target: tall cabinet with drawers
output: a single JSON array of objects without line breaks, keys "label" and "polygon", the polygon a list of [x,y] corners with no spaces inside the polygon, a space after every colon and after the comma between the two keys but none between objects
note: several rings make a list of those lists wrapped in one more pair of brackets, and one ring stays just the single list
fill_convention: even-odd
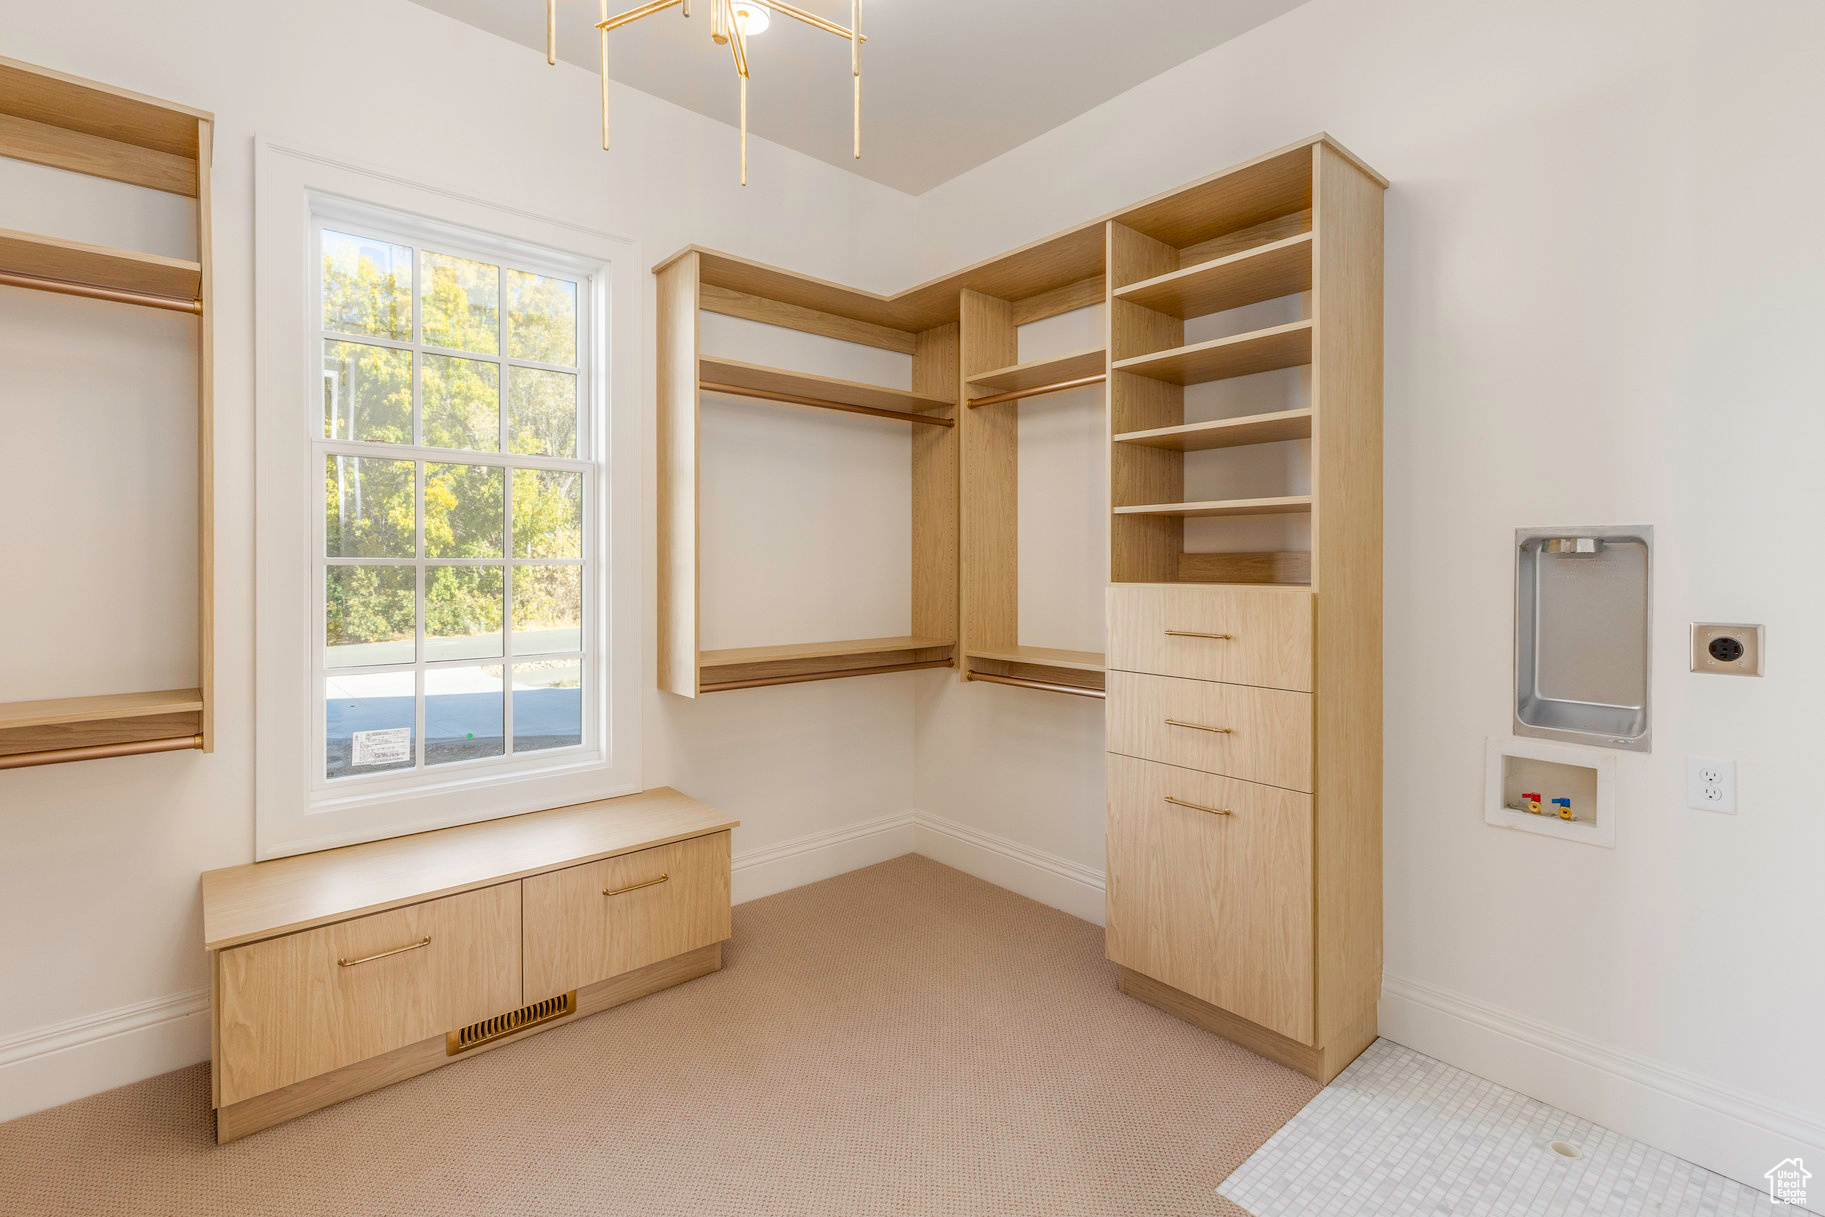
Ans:
[{"label": "tall cabinet with drawers", "polygon": [[1381,555],[1382,197],[1386,182],[1327,140],[1237,170],[1233,189],[1195,210],[1133,214],[1109,225],[1108,279],[1111,565],[1107,625],[1107,951],[1126,991],[1327,1082],[1374,1039],[1381,974]]}]

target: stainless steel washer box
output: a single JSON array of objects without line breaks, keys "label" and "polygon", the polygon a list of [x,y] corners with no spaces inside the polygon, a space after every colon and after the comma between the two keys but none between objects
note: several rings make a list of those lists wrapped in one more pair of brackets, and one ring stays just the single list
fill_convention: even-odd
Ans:
[{"label": "stainless steel washer box", "polygon": [[1514,733],[1637,752],[1651,752],[1650,706],[1652,526],[1522,528],[1516,531]]}]

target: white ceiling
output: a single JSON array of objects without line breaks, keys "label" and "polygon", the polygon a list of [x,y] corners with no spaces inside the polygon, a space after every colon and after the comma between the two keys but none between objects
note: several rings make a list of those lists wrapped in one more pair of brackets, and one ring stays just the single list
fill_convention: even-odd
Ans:
[{"label": "white ceiling", "polygon": [[[753,133],[916,195],[1033,138],[1140,83],[1297,6],[1302,0],[863,0],[863,158],[851,159],[851,86],[848,42],[781,16],[751,42],[750,128]],[[610,71],[616,80],[732,125],[737,119],[737,87],[729,51],[709,41],[709,0],[697,0],[687,21],[676,7],[610,33]],[[545,50],[543,0],[415,0],[423,6],[537,50]],[[560,0],[559,54],[566,61],[596,70],[598,5],[587,0]],[[798,7],[848,26],[849,0],[796,0]],[[610,13],[633,7],[637,0],[610,0]]]}]

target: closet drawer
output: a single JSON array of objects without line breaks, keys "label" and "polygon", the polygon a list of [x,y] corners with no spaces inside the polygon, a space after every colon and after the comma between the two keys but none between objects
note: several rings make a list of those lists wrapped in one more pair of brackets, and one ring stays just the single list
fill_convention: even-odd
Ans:
[{"label": "closet drawer", "polygon": [[1108,668],[1309,692],[1312,688],[1312,595],[1303,589],[1259,589],[1205,586],[1113,586],[1108,589],[1107,640]]},{"label": "closet drawer", "polygon": [[1309,793],[1312,783],[1312,695],[1305,693],[1110,670],[1107,676],[1107,749],[1112,752]]},{"label": "closet drawer", "polygon": [[1106,950],[1111,960],[1308,1045],[1314,1036],[1311,828],[1311,796],[1120,756],[1108,757]]},{"label": "closet drawer", "polygon": [[455,1029],[520,1006],[520,884],[511,882],[220,951],[216,981],[220,1036],[214,1066],[220,1073],[220,1104],[228,1105]]},{"label": "closet drawer", "polygon": [[730,832],[724,831],[524,879],[524,981],[527,1002],[537,1001],[730,938]]}]

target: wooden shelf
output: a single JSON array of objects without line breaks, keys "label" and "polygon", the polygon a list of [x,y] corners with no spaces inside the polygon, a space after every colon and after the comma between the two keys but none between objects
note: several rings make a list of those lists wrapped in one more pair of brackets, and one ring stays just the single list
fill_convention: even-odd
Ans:
[{"label": "wooden shelf", "polygon": [[1305,408],[1116,434],[1113,441],[1182,452],[1228,448],[1312,438],[1312,410]]},{"label": "wooden shelf", "polygon": [[197,262],[81,243],[0,228],[0,272],[121,292],[134,293],[192,305],[200,297],[202,266]]},{"label": "wooden shelf", "polygon": [[204,705],[199,689],[175,690],[16,702],[0,704],[0,731],[36,727],[112,721],[132,718],[200,711]]},{"label": "wooden shelf", "polygon": [[1311,289],[1312,281],[1312,234],[1308,232],[1156,277],[1118,289],[1115,298],[1179,318],[1202,316]]},{"label": "wooden shelf", "polygon": [[971,386],[994,392],[1030,389],[1101,374],[1105,371],[1107,349],[1098,347],[1051,358],[1012,365],[969,378]]},{"label": "wooden shelf", "polygon": [[1310,319],[1118,361],[1113,364],[1114,370],[1129,372],[1180,385],[1203,383],[1307,364],[1311,361],[1312,323]]},{"label": "wooden shelf", "polygon": [[993,661],[1036,665],[1102,674],[1107,669],[1103,653],[1016,645],[1003,648],[970,650],[967,658]]},{"label": "wooden shelf", "polygon": [[904,670],[928,666],[950,666],[955,648],[955,640],[924,636],[910,635],[889,637],[705,651],[699,654],[699,692],[705,692],[860,675],[879,669]]},{"label": "wooden shelf", "polygon": [[1106,662],[1103,653],[1029,646],[1013,645],[971,649],[966,656],[964,679],[1082,697],[1102,698],[1105,694]]},{"label": "wooden shelf", "polygon": [[1235,517],[1310,513],[1314,499],[1309,495],[1130,506],[1118,506],[1113,509],[1117,515],[1132,515],[1178,517]]},{"label": "wooden shelf", "polygon": [[210,121],[211,114],[0,56],[0,113],[130,146],[195,160],[199,152],[199,121]]},{"label": "wooden shelf", "polygon": [[[698,361],[699,384],[705,391],[720,392],[718,385],[762,395],[761,400],[787,400],[785,404],[795,404],[892,417],[924,414],[953,406],[952,400],[864,383],[702,355]],[[933,418],[915,421],[935,422],[946,421]]]},{"label": "wooden shelf", "polygon": [[203,731],[205,701],[199,688],[31,701],[0,704],[0,769],[6,769],[154,752],[197,748]]}]

